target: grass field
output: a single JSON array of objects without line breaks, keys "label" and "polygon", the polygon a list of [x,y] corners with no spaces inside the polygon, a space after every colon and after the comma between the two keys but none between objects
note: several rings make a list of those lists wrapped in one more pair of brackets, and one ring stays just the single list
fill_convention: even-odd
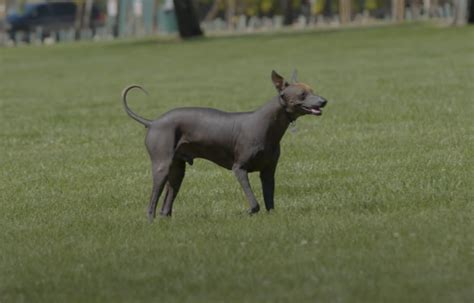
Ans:
[{"label": "grass field", "polygon": [[[188,42],[149,40],[0,49],[0,302],[473,302],[474,294],[474,136],[474,28],[439,28],[428,25],[205,39]],[[296,66],[301,79],[330,101],[322,117],[304,117],[297,121],[297,132],[285,134],[277,175],[276,212],[249,217],[243,213],[248,204],[232,173],[202,160],[190,167],[174,209],[174,218],[147,223],[145,212],[151,188],[148,156],[143,144],[144,128],[124,114],[119,95],[124,86],[133,83],[145,85],[151,97],[132,92],[129,105],[137,112],[150,119],[178,106],[212,106],[228,111],[245,111],[257,108],[275,94],[269,77],[272,68],[288,76]],[[251,181],[262,205],[258,175],[252,175]]]}]

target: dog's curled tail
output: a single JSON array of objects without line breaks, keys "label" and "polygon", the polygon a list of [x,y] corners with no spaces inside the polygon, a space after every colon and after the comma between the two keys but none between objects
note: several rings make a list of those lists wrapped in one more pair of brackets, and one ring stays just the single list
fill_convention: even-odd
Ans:
[{"label": "dog's curled tail", "polygon": [[142,117],[135,113],[128,107],[127,100],[127,95],[129,91],[135,88],[137,88],[141,90],[146,94],[148,95],[147,91],[142,87],[138,85],[130,85],[123,90],[122,94],[122,98],[125,110],[128,115],[135,120],[142,124],[146,127],[149,127],[152,121]]}]

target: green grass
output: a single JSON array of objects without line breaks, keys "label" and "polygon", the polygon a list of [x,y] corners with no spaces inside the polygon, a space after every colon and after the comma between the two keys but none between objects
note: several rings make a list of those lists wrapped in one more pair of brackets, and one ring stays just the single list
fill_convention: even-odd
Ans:
[{"label": "green grass", "polygon": [[[290,34],[207,39],[185,42],[150,40],[0,49],[0,302],[418,302],[471,302],[474,297],[474,151],[474,28],[438,28],[427,25],[406,26]],[[249,217],[242,213],[248,204],[232,173],[202,160],[189,167],[171,219],[148,224],[145,213],[151,188],[148,156],[143,144],[144,128],[124,114],[119,95],[126,84],[142,83],[150,93],[150,98],[133,92],[130,106],[140,114],[151,118],[178,106],[209,106],[229,111],[254,110],[275,94],[269,78],[272,68],[287,76],[297,67],[301,79],[330,101],[322,117],[304,117],[297,121],[298,132],[285,134],[277,175],[276,212]],[[261,190],[256,174],[250,178],[262,205]]]}]

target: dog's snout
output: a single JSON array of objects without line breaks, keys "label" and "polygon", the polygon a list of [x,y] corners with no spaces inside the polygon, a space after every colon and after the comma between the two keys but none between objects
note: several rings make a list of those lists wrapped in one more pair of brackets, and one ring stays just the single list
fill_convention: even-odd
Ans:
[{"label": "dog's snout", "polygon": [[319,102],[319,106],[321,107],[324,107],[327,103],[328,101],[325,99],[324,98],[320,98]]}]

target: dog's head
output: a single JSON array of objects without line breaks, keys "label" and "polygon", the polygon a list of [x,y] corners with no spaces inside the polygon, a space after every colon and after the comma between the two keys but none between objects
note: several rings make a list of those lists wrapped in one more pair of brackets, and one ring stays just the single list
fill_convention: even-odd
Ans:
[{"label": "dog's head", "polygon": [[294,70],[290,84],[281,76],[273,70],[271,75],[272,81],[279,94],[280,102],[287,112],[295,119],[303,115],[309,114],[318,116],[322,114],[322,108],[329,102],[324,98],[315,94],[312,88],[307,84],[298,82],[297,79],[296,70]]}]

